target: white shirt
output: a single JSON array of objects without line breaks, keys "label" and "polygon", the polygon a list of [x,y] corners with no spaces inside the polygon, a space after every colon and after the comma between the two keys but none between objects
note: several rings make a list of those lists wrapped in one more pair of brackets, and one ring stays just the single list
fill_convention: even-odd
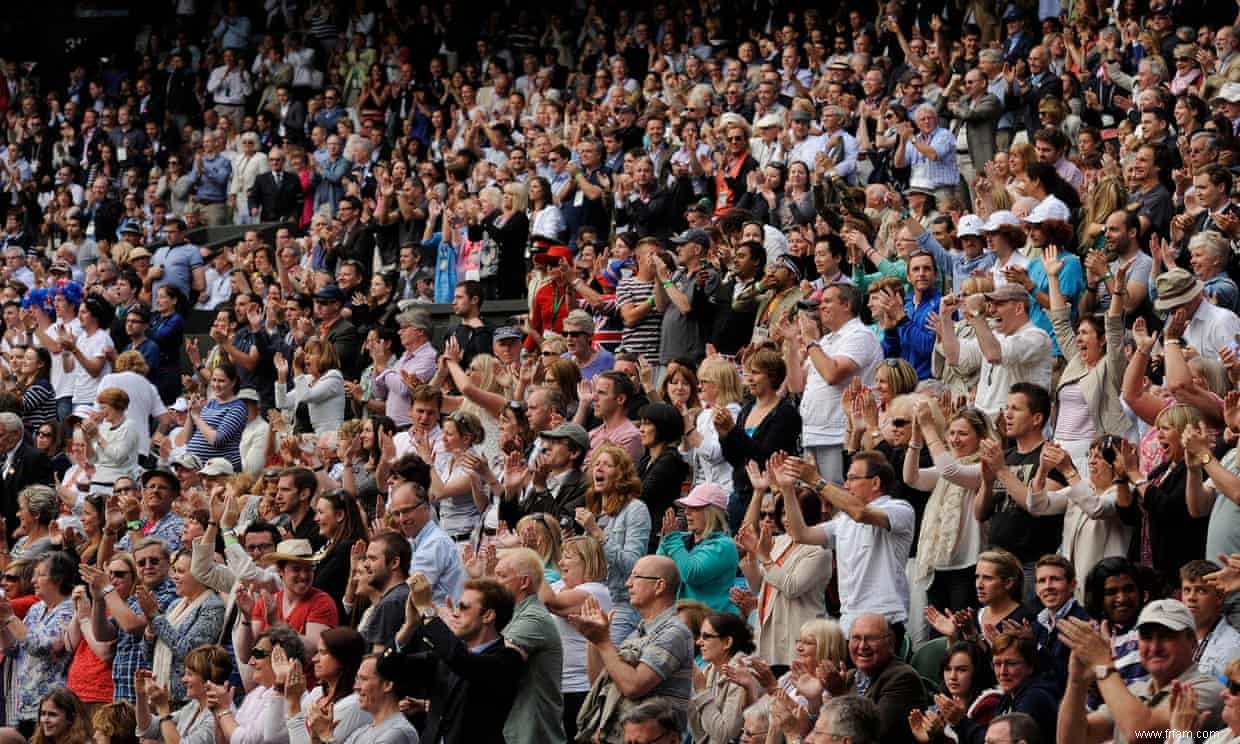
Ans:
[{"label": "white shirt", "polygon": [[1032,382],[1049,390],[1051,386],[1053,356],[1050,335],[1030,322],[1008,336],[994,329],[994,334],[1001,347],[1001,360],[999,364],[992,364],[984,358],[976,338],[960,340],[960,364],[965,367],[980,366],[980,373],[974,405],[993,419],[1005,404],[1011,385],[1018,382]]},{"label": "white shirt", "polygon": [[1230,661],[1240,656],[1240,632],[1229,623],[1225,614],[1220,619],[1206,640],[1206,645],[1197,662],[1199,671],[1212,677],[1216,677],[1222,674]]},{"label": "white shirt", "polygon": [[906,566],[912,546],[915,518],[913,507],[907,502],[884,495],[869,503],[868,507],[884,512],[890,523],[890,530],[854,521],[847,514],[839,513],[831,520],[820,525],[828,539],[827,546],[836,550],[841,602],[840,624],[846,637],[852,624],[861,614],[874,613],[883,615],[892,623],[907,622],[909,590],[906,572]]},{"label": "white shirt", "polygon": [[150,453],[150,439],[151,419],[156,419],[168,412],[156,389],[149,379],[135,372],[128,371],[108,374],[100,379],[98,389],[119,388],[129,396],[129,404],[126,410],[126,418],[131,421],[138,436],[138,455],[146,455]]},{"label": "white shirt", "polygon": [[1203,357],[1217,359],[1222,348],[1233,346],[1236,342],[1236,336],[1240,331],[1240,318],[1225,308],[1219,307],[1208,301],[1203,300],[1189,322],[1182,340],[1196,349]]},{"label": "white shirt", "polygon": [[[560,615],[553,615],[561,640],[563,651],[563,660],[561,684],[563,693],[572,693],[587,692],[590,687],[586,666],[588,647],[588,641]],[[612,605],[610,594],[606,585],[598,582],[585,582],[573,588],[585,592],[595,599],[604,613],[610,612]],[[552,584],[552,589],[558,593],[564,590],[564,581],[558,581]]]},{"label": "white shirt", "polygon": [[[91,376],[79,359],[75,357],[73,373],[73,404],[78,405],[93,404],[97,396],[100,380],[111,371],[111,364],[105,358],[99,376]],[[106,329],[100,328],[93,334],[88,336],[84,331],[78,336],[77,343],[81,358],[92,359],[103,359],[108,351],[115,349],[110,333]]]},{"label": "white shirt", "polygon": [[[52,354],[52,364],[50,376],[50,382],[53,387],[57,398],[73,397],[74,393],[75,379],[73,373],[65,371],[63,354]],[[66,329],[77,339],[81,339],[81,323],[74,317],[67,323],[58,320],[50,325],[46,331],[46,336],[58,341],[62,328]]]},{"label": "white shirt", "polygon": [[[844,442],[846,419],[842,403],[843,392],[851,381],[851,377],[833,385],[823,378],[811,360],[807,359],[806,383],[800,406],[803,428],[803,446],[839,445]],[[857,318],[853,318],[838,330],[820,339],[818,345],[827,356],[849,358],[857,367],[864,386],[875,385],[875,372],[883,357],[882,347],[874,333]]]},{"label": "white shirt", "polygon": [[267,441],[270,427],[267,421],[260,416],[249,422],[243,431],[239,447],[242,464],[242,472],[258,475],[262,472],[266,461],[267,447]]}]

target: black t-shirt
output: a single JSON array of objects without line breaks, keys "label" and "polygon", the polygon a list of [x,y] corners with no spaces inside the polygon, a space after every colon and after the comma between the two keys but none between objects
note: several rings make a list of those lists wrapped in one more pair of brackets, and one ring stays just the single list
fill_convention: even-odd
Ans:
[{"label": "black t-shirt", "polygon": [[[903,465],[907,447],[893,447],[884,440],[877,445],[876,449],[885,455],[895,472],[895,480],[891,488],[891,496],[908,502],[915,510],[915,524],[914,535],[909,557],[915,557],[924,514],[931,492],[914,488],[903,480]],[[918,462],[919,468],[930,468],[934,463],[928,448],[923,448],[920,453]]]},{"label": "black t-shirt", "polygon": [[396,634],[406,619],[406,606],[409,589],[406,584],[402,583],[397,585],[384,595],[375,607],[364,634],[365,640],[372,645],[388,645],[392,643]]},{"label": "black t-shirt", "polygon": [[[1033,562],[1045,554],[1054,553],[1062,541],[1064,515],[1035,516],[1013,501],[1000,480],[996,478],[994,482],[993,508],[988,521],[990,545],[1011,552],[1024,563]],[[1029,484],[1037,472],[1042,446],[1041,442],[1037,447],[1023,454],[1014,447],[1005,453],[1005,461],[1008,467],[1023,483]],[[1048,475],[1048,480],[1057,482],[1056,488],[1064,488],[1068,479],[1055,469]]]}]

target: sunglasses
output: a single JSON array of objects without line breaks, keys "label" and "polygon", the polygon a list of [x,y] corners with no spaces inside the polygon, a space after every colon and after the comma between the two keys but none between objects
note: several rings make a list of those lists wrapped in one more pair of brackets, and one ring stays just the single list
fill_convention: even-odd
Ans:
[{"label": "sunglasses", "polygon": [[140,567],[158,567],[162,562],[162,558],[149,558],[147,559],[138,559],[135,563]]},{"label": "sunglasses", "polygon": [[109,574],[110,578],[115,579],[123,579],[128,577],[132,575],[132,572],[128,571],[110,571]]},{"label": "sunglasses", "polygon": [[911,424],[913,420],[901,418],[891,419],[891,423],[893,426],[902,428]]},{"label": "sunglasses", "polygon": [[744,142],[746,137],[741,136],[731,136],[726,138],[728,142]]},{"label": "sunglasses", "polygon": [[590,334],[584,331],[565,331],[562,335],[568,338],[584,337],[588,337]]},{"label": "sunglasses", "polygon": [[1240,696],[1240,680],[1228,679],[1226,689],[1233,696]]},{"label": "sunglasses", "polygon": [[760,518],[765,519],[778,519],[778,512],[774,511],[764,511],[760,511]]},{"label": "sunglasses", "polygon": [[254,660],[260,660],[271,657],[271,650],[256,647],[251,650],[250,658]]},{"label": "sunglasses", "polygon": [[5,573],[0,578],[5,581],[16,582],[20,580],[19,576],[15,574]]},{"label": "sunglasses", "polygon": [[699,637],[705,639],[709,638],[718,639],[722,637],[720,634],[701,631],[699,633]]}]

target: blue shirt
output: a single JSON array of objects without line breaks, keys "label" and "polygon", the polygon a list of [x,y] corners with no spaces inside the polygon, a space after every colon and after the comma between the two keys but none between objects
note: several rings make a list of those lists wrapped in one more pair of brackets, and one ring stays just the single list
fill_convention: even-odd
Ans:
[{"label": "blue shirt", "polygon": [[204,157],[202,161],[203,169],[199,171],[196,164],[191,168],[190,177],[192,182],[197,185],[196,199],[201,203],[218,203],[226,201],[228,193],[227,189],[232,173],[232,164],[228,158],[219,154],[212,157]]},{"label": "blue shirt", "polygon": [[451,540],[439,525],[429,521],[420,531],[416,537],[410,539],[413,554],[409,574],[422,573],[427,577],[432,587],[432,598],[437,605],[444,604],[449,596],[455,601],[459,600],[464,590],[464,570],[457,544]]},{"label": "blue shirt", "polygon": [[906,318],[895,328],[886,330],[881,341],[885,358],[899,357],[907,361],[915,368],[919,380],[924,380],[933,376],[931,361],[937,334],[927,326],[930,315],[938,311],[941,295],[937,289],[932,289],[920,302],[915,304],[915,297],[912,293],[904,303]]},{"label": "blue shirt", "polygon": [[[1059,277],[1061,291],[1070,308],[1073,326],[1077,321],[1077,304],[1085,289],[1083,269],[1080,260],[1073,254],[1061,253],[1062,268]],[[1055,356],[1062,356],[1051,321],[1046,311],[1036,299],[1031,298],[1029,305],[1029,319],[1050,336]],[[1029,277],[1034,286],[1031,295],[1049,292],[1049,285],[1043,264],[1040,258],[1030,259],[1026,269]]]},{"label": "blue shirt", "polygon": [[192,287],[192,276],[194,269],[203,266],[203,261],[199,247],[187,242],[174,246],[164,246],[156,250],[152,260],[152,265],[163,267],[163,275],[152,283],[152,296],[166,283],[175,286],[188,298]]},{"label": "blue shirt", "polygon": [[928,252],[934,257],[937,270],[941,276],[951,276],[951,284],[949,288],[952,292],[959,292],[965,281],[976,271],[980,270],[989,272],[996,260],[995,254],[985,250],[980,256],[970,260],[962,254],[948,251],[928,232],[923,232],[916,238],[919,248]]},{"label": "blue shirt", "polygon": [[[131,634],[121,629],[114,619],[110,619],[118,634],[114,656],[112,662],[112,674],[116,699],[136,703],[136,695],[133,685],[134,671],[140,668],[150,668],[150,664],[144,659],[143,649],[144,645],[143,633]],[[165,611],[177,597],[173,582],[167,578],[154,589],[157,605],[161,612]],[[143,613],[135,597],[131,596],[126,601],[126,606],[139,617],[143,617]]]},{"label": "blue shirt", "polygon": [[956,140],[949,130],[939,127],[932,131],[928,137],[918,132],[915,139],[923,145],[927,144],[934,149],[938,156],[938,160],[932,160],[923,154],[910,142],[905,145],[905,159],[911,168],[910,183],[925,186],[934,189],[947,187],[954,188],[959,180],[956,156]]}]

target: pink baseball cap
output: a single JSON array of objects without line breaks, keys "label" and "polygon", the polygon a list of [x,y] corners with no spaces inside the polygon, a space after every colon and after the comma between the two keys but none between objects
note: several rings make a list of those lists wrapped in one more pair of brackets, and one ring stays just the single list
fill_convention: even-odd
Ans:
[{"label": "pink baseball cap", "polygon": [[686,507],[702,507],[713,506],[726,511],[728,506],[728,496],[722,487],[715,483],[701,483],[693,489],[688,496],[676,501],[678,505]]}]

